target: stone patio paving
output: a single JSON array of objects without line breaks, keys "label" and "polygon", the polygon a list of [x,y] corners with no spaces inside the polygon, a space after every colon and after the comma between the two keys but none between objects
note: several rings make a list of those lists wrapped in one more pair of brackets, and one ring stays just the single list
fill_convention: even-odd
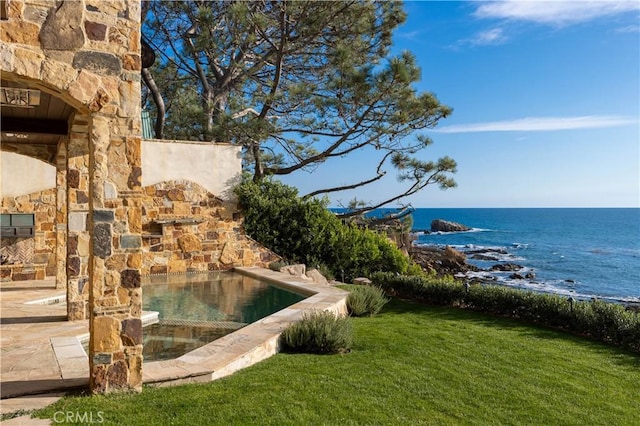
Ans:
[{"label": "stone patio paving", "polygon": [[[26,303],[34,301],[65,296],[64,290],[55,288],[54,280],[36,281],[5,282],[0,284],[0,391],[2,399],[0,403],[0,413],[4,414],[24,410],[38,409],[57,401],[64,393],[59,391],[88,385],[88,365],[86,359],[69,360],[61,369],[50,339],[71,338],[77,341],[75,336],[88,333],[88,321],[72,322],[66,321],[66,304]],[[7,425],[31,424],[50,424],[50,422],[26,417],[21,417],[3,422]]]},{"label": "stone patio paving", "polygon": [[[49,304],[45,303],[26,304],[28,302],[64,296],[64,290],[56,289],[54,280],[28,281],[1,283],[0,288],[1,305],[0,318],[0,355],[1,393],[2,399],[13,396],[46,392],[47,391],[81,386],[88,383],[88,366],[85,358],[78,358],[74,365],[59,365],[50,339],[69,338],[88,333],[88,321],[66,322],[66,303]],[[2,408],[3,414],[5,406],[3,401]]]}]

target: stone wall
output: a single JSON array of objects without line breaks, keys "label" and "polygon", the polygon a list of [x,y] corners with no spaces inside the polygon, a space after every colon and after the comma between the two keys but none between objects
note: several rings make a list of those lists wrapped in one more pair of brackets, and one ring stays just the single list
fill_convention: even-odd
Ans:
[{"label": "stone wall", "polygon": [[[228,269],[233,266],[266,265],[274,256],[240,233],[241,221],[232,202],[223,202],[220,198],[230,197],[230,184],[239,177],[241,170],[239,147],[228,144],[206,144],[189,142],[152,140],[143,142],[141,151],[143,167],[142,183],[178,174],[187,176],[189,167],[197,163],[196,170],[188,179],[169,179],[143,187],[145,215],[142,219],[146,231],[143,236],[142,275],[190,271],[202,271]],[[69,309],[75,317],[86,317],[88,313],[88,285],[89,239],[86,233],[89,218],[88,213],[89,173],[87,116],[77,115],[73,118],[71,134],[58,153],[57,174],[54,179],[40,169],[56,168],[39,160],[11,153],[1,152],[2,165],[16,160],[21,165],[20,170],[33,170],[35,176],[47,175],[46,182],[33,178],[12,180],[6,173],[2,182],[2,192],[25,194],[33,184],[52,185],[57,177],[57,203],[50,204],[46,218],[40,215],[36,218],[38,227],[41,220],[51,222],[58,230],[58,255],[55,254],[55,240],[48,242],[50,259],[59,258],[58,282],[69,284],[68,295]],[[43,279],[44,266],[27,266],[14,268],[17,272],[13,279],[8,268],[3,267],[3,280]],[[4,197],[2,203],[16,207],[11,212],[29,212],[23,209],[31,205],[16,200],[29,199],[42,200],[40,192],[18,197]],[[188,245],[189,233],[197,237],[200,249],[193,251]],[[174,158],[181,158],[183,168],[167,166]],[[116,256],[113,262],[120,267],[125,268],[124,256]],[[49,268],[47,276],[55,275],[55,268]],[[51,212],[57,210],[57,226]],[[182,246],[174,239],[174,235],[179,236]],[[124,239],[125,246],[133,241]],[[114,190],[108,183],[109,194]],[[218,198],[212,194],[225,194]],[[71,156],[67,160],[67,148]],[[122,210],[115,215],[123,216]],[[130,263],[137,264],[135,257]]]},{"label": "stone wall", "polygon": [[0,213],[33,213],[35,217],[34,237],[24,238],[11,238],[3,237],[0,246],[0,254],[7,256],[8,264],[0,266],[1,281],[42,280],[47,276],[51,277],[56,275],[56,261],[55,250],[56,244],[55,221],[56,206],[55,199],[55,188],[17,197],[3,197],[1,201]]},{"label": "stone wall", "polygon": [[[194,182],[180,180],[160,183],[143,188],[142,209],[142,252],[139,258],[137,254],[124,254],[115,256],[108,262],[116,268],[125,269],[129,266],[141,263],[142,275],[225,270],[238,266],[266,266],[281,258],[244,235],[242,228],[242,219],[233,202],[225,202]],[[55,225],[56,205],[55,188],[17,197],[2,197],[0,212],[5,213],[35,213],[35,234],[33,238],[3,238],[0,253],[9,254],[9,260],[16,264],[0,266],[2,281],[39,280],[56,276],[56,238]],[[87,178],[80,179],[80,172],[70,174],[69,197],[72,211],[68,234],[63,234],[68,241],[60,241],[68,247],[62,253],[69,256],[66,271],[69,276],[71,309],[85,314],[88,307],[87,266],[89,254],[89,237],[83,233],[87,226],[87,206],[77,202],[86,200]],[[17,246],[26,248],[25,253],[30,259],[13,258],[11,249]],[[136,240],[124,239],[115,244],[123,244],[126,249],[136,248]],[[113,213],[113,219],[126,217],[126,209],[120,208]],[[78,163],[77,155],[72,163]]]},{"label": "stone wall", "polygon": [[[125,269],[140,262],[142,275],[209,271],[230,269],[236,266],[266,266],[280,258],[243,234],[242,219],[233,202],[225,202],[194,182],[182,180],[165,182],[143,188],[142,209],[142,252],[139,259],[137,254],[124,254],[115,256],[108,262],[116,268]],[[20,244],[29,246],[30,260],[1,266],[2,281],[21,280],[39,280],[56,275],[55,188],[23,196],[2,198],[2,213],[35,213],[35,238],[3,239],[1,253],[9,253],[9,247]],[[80,231],[86,229],[87,211],[86,206],[72,214],[69,226],[67,249],[69,260],[67,270],[69,278],[72,309],[85,312],[88,308],[87,267],[89,252],[89,238]],[[79,187],[85,186],[71,179],[70,191],[72,200],[77,201]],[[120,242],[128,249],[137,246],[135,240],[125,239]],[[126,215],[126,209],[122,208],[114,212],[113,220]]]},{"label": "stone wall", "polygon": [[185,272],[208,271],[231,269],[235,266],[266,266],[280,257],[261,246],[246,236],[242,231],[241,218],[233,202],[226,202],[218,198],[194,182],[181,180],[165,182],[145,187],[142,205],[143,252],[142,257],[142,274],[161,274]]}]

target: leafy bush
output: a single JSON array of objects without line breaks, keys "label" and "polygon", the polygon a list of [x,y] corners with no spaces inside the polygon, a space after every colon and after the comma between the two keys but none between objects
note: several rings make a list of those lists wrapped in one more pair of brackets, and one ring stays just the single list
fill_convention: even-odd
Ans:
[{"label": "leafy bush", "polygon": [[389,299],[385,297],[384,291],[379,287],[364,285],[352,287],[346,301],[348,311],[353,316],[371,316],[376,315],[389,300]]},{"label": "leafy bush", "polygon": [[456,306],[497,315],[507,316],[549,326],[562,328],[568,331],[589,336],[600,341],[629,349],[640,354],[640,319],[639,314],[626,309],[622,305],[600,301],[578,301],[557,295],[537,293],[508,287],[487,285],[475,285],[468,287],[455,281],[424,276],[402,276],[386,273],[377,273],[372,275],[372,281],[389,294],[438,305]]},{"label": "leafy bush", "polygon": [[640,321],[637,313],[626,310],[623,306],[596,300],[590,303],[592,314],[593,312],[593,323],[590,334],[595,337],[605,342],[629,347],[640,351]]},{"label": "leafy bush", "polygon": [[323,354],[331,354],[348,352],[351,348],[353,337],[351,323],[349,317],[338,317],[331,312],[323,311],[314,311],[312,312],[303,314],[302,320],[293,324],[283,331],[280,337],[280,344],[283,351],[289,352]]},{"label": "leafy bush", "polygon": [[397,273],[406,273],[409,266],[409,259],[385,236],[371,230],[360,228],[353,224],[344,224],[332,213],[328,210],[326,200],[311,199],[303,200],[299,197],[296,189],[275,181],[265,179],[256,183],[247,179],[234,189],[244,216],[244,227],[247,234],[276,253],[286,258],[288,261],[310,265],[325,264],[329,272],[329,276],[343,276],[348,280],[360,276],[367,276],[376,271],[385,271]]}]

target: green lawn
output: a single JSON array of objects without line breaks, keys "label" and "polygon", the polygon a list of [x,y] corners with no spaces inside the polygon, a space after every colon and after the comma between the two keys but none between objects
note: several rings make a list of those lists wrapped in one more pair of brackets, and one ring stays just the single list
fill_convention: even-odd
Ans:
[{"label": "green lawn", "polygon": [[637,425],[640,413],[640,357],[587,340],[554,331],[466,311],[408,303],[394,300],[376,318],[354,318],[355,344],[350,354],[325,356],[280,354],[232,376],[212,383],[168,388],[145,388],[141,394],[93,397],[67,397],[37,415],[53,418],[55,411],[93,413],[94,422],[100,411],[104,424],[131,425],[287,424],[298,425],[323,424],[430,424]]}]

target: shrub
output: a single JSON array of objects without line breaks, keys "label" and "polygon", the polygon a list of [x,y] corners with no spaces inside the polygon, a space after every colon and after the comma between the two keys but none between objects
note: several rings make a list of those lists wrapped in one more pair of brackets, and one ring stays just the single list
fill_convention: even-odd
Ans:
[{"label": "shrub", "polygon": [[280,337],[280,344],[283,351],[300,353],[331,354],[348,352],[351,348],[352,342],[352,329],[349,317],[338,317],[331,312],[321,311],[315,311],[303,314],[302,320],[293,324],[283,331]]},{"label": "shrub", "polygon": [[296,189],[275,181],[264,179],[259,182],[245,181],[235,188],[244,218],[245,232],[259,242],[291,262],[310,265],[325,264],[330,273],[323,275],[344,277],[347,281],[359,276],[367,276],[374,271],[386,271],[398,273],[406,273],[409,266],[409,260],[386,236],[374,231],[357,227],[355,224],[345,224],[327,209],[327,201],[315,199],[300,199]]},{"label": "shrub", "polygon": [[348,312],[353,316],[371,316],[376,315],[389,300],[389,299],[385,297],[384,291],[380,288],[375,286],[362,285],[362,286],[353,286],[346,300]]},{"label": "shrub", "polygon": [[440,278],[433,276],[422,275],[406,276],[380,272],[372,274],[372,281],[383,289],[388,294],[408,299],[413,299],[437,305],[451,305],[461,298],[465,290],[464,286],[451,278],[445,277]]},{"label": "shrub", "polygon": [[462,283],[445,279],[423,279],[428,283],[426,288],[422,288],[423,297],[426,302],[438,305],[456,305],[460,299],[461,300],[464,295],[465,289]]},{"label": "shrub", "polygon": [[419,264],[411,260],[405,273],[406,275],[413,276],[424,276],[428,274],[423,269]]},{"label": "shrub", "polygon": [[[596,300],[590,303],[593,314],[595,320],[592,329],[592,335],[606,342],[618,345],[624,344],[633,345],[632,338],[637,337],[637,333],[633,333],[633,328],[637,331],[640,326],[638,319],[638,314],[626,310],[623,306]],[[635,344],[640,345],[637,340]]]}]

